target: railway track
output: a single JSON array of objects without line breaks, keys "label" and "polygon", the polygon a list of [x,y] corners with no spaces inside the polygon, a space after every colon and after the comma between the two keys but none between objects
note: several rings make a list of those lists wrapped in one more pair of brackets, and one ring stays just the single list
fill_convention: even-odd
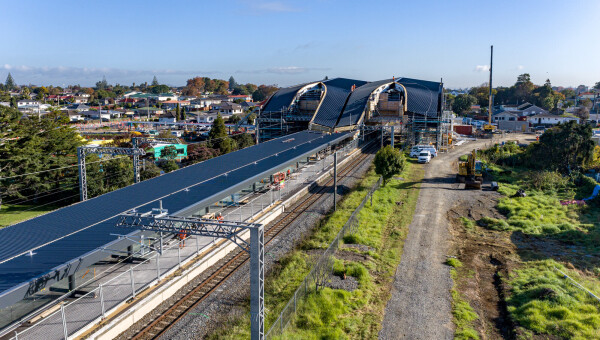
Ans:
[{"label": "railway track", "polygon": [[[157,339],[167,331],[190,311],[203,301],[235,272],[249,260],[249,255],[245,252],[238,250],[227,255],[221,262],[226,262],[217,268],[204,280],[198,285],[190,290],[174,304],[150,322],[144,325],[142,329],[128,339],[139,340],[144,340]],[[287,212],[267,229],[265,231],[265,246],[290,225],[304,212],[322,197],[326,194],[333,182],[333,178],[331,178],[316,192],[309,195],[298,204],[289,212]],[[366,147],[362,153],[343,167],[339,173],[337,178],[342,178],[346,177],[370,155],[366,152],[371,150],[376,146],[372,144]]]}]

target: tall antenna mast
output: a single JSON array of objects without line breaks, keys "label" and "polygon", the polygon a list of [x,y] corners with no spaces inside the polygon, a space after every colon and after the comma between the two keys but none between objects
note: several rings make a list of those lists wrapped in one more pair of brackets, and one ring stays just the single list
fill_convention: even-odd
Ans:
[{"label": "tall antenna mast", "polygon": [[493,108],[493,104],[492,83],[493,62],[493,45],[491,45],[490,67],[489,72],[490,72],[489,87],[489,96],[488,117],[488,124],[491,125],[491,120]]}]

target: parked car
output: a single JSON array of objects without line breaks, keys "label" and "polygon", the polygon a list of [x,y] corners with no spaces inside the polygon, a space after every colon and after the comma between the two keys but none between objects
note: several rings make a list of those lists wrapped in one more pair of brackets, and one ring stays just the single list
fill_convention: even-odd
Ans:
[{"label": "parked car", "polygon": [[429,151],[425,150],[422,150],[418,157],[418,162],[421,163],[429,163],[431,159],[431,155]]},{"label": "parked car", "polygon": [[409,155],[411,157],[417,158],[421,152],[421,151],[425,150],[429,151],[432,157],[436,157],[437,155],[437,151],[434,146],[428,145],[416,145],[411,148],[411,151]]}]

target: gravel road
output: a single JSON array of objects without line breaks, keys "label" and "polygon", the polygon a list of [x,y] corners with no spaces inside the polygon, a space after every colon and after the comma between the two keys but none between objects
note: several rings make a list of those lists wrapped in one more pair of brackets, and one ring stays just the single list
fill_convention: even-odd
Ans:
[{"label": "gravel road", "polygon": [[[456,171],[452,165],[459,155],[467,153],[474,148],[482,148],[492,140],[479,140],[468,142],[448,153],[441,154],[426,165],[425,175],[411,225],[404,247],[401,262],[397,268],[393,285],[391,289],[391,297],[386,306],[384,320],[379,335],[379,339],[454,339],[454,326],[452,322],[450,290],[453,286],[449,268],[445,263],[449,243],[447,212],[458,198],[470,192],[455,182]],[[514,134],[505,139],[514,139],[521,137]]]}]

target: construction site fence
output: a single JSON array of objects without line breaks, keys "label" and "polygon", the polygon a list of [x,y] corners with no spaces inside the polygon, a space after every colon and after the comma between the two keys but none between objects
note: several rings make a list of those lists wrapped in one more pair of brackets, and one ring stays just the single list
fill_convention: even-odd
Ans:
[{"label": "construction site fence", "polygon": [[[165,239],[161,256],[154,250],[143,247],[131,254],[123,261],[103,271],[113,277],[102,283],[97,281],[82,285],[78,290],[88,292],[80,297],[67,303],[60,301],[60,308],[23,331],[14,331],[12,339],[67,339],[91,324],[95,324],[120,307],[123,302],[134,299],[139,293],[175,271],[188,261],[197,256],[206,244],[200,245],[197,236],[183,240],[173,238]],[[286,186],[279,190],[271,190],[237,207],[229,207],[224,217],[228,220],[246,221],[261,213],[280,201],[294,194],[298,188],[314,182],[324,171],[332,169],[334,159],[333,150],[329,150],[322,158],[304,163],[297,176],[286,180]],[[337,150],[338,162],[346,158],[353,150],[366,143],[356,139]],[[141,262],[133,266],[122,266],[133,258],[144,258]],[[70,296],[70,292],[59,299],[65,300]]]},{"label": "construction site fence", "polygon": [[372,197],[375,191],[380,188],[383,180],[380,176],[378,181],[372,186],[357,208],[353,212],[326,250],[319,257],[309,273],[304,279],[291,298],[281,312],[266,334],[266,339],[272,339],[283,336],[286,328],[295,318],[302,301],[307,298],[310,294],[316,293],[325,286],[333,273],[335,260],[335,254],[339,247],[345,236],[356,232],[360,224],[359,214],[366,203],[370,200],[372,205]]}]

